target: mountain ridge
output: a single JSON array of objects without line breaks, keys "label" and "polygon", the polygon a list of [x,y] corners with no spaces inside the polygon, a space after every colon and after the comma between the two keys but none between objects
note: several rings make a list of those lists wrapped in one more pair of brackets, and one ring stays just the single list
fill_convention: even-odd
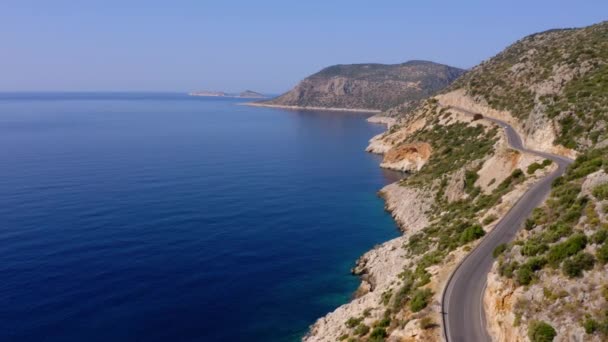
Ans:
[{"label": "mountain ridge", "polygon": [[256,103],[262,105],[293,107],[303,107],[353,109],[366,110],[385,110],[408,101],[419,100],[433,94],[447,86],[458,77],[463,74],[465,70],[434,62],[418,60],[413,60],[398,64],[363,63],[355,64],[338,64],[327,67],[305,78],[289,91],[271,100]]}]

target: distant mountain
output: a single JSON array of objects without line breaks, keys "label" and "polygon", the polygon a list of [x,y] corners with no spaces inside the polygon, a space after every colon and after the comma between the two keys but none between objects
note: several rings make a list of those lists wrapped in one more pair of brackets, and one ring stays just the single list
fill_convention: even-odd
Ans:
[{"label": "distant mountain", "polygon": [[339,65],[330,66],[306,78],[290,91],[272,100],[260,102],[261,105],[335,108],[384,110],[408,101],[421,99],[429,96],[447,86],[465,71],[461,69],[426,61],[410,61],[405,63],[392,65],[378,64],[361,64]]},{"label": "distant mountain", "polygon": [[224,97],[228,95],[224,92],[218,91],[195,91],[188,94],[191,96],[196,96],[215,97]]},{"label": "distant mountain", "polygon": [[222,97],[241,98],[245,98],[258,99],[265,98],[268,97],[260,93],[249,90],[247,90],[240,93],[241,94],[228,93],[221,91],[198,91],[190,92],[189,95],[191,96],[214,97]]},{"label": "distant mountain", "polygon": [[266,96],[260,93],[249,90],[247,90],[245,91],[240,93],[239,96],[239,97],[244,98],[266,98]]}]

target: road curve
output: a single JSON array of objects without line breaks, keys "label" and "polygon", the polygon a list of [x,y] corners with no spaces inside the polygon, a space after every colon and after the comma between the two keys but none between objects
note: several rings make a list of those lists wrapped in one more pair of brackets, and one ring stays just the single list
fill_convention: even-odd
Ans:
[{"label": "road curve", "polygon": [[[494,261],[492,254],[495,247],[502,243],[506,243],[512,240],[523,223],[535,207],[539,206],[550,191],[552,181],[563,174],[572,160],[562,156],[546,153],[525,148],[520,137],[512,127],[503,121],[485,117],[502,127],[506,133],[509,145],[514,149],[533,154],[552,160],[558,165],[557,169],[537,182],[527,191],[522,196],[505,216],[498,222],[493,230],[485,236],[477,247],[473,249],[457,267],[450,277],[443,293],[442,300],[442,310],[444,333],[445,339],[450,342],[475,342],[492,341],[486,329],[486,320],[483,305],[483,298],[488,274]],[[475,113],[456,107],[450,107],[466,114],[474,115]]]}]

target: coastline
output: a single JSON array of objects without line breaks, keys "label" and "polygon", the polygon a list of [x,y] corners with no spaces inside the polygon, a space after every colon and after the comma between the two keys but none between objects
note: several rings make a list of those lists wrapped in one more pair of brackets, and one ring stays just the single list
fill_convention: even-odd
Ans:
[{"label": "coastline", "polygon": [[263,107],[284,109],[293,110],[304,110],[327,111],[345,112],[368,113],[381,113],[381,110],[370,109],[352,108],[325,107],[305,106],[298,106],[278,105],[268,104],[253,102],[249,102],[245,103],[238,104],[241,105],[251,106],[258,107]]},{"label": "coastline", "polygon": [[[399,237],[387,241],[376,246],[358,258],[351,272],[359,278],[360,284],[352,299],[323,316],[317,319],[303,338],[304,342],[331,342],[352,334],[353,330],[346,322],[352,319],[360,319],[361,324],[372,326],[386,318],[387,306],[384,295],[391,294],[397,289],[395,285],[404,269],[420,263],[423,255],[411,255],[402,247],[410,242],[410,238],[427,226],[431,218],[427,214],[433,204],[434,194],[423,189],[401,186],[398,181],[382,188],[379,193],[385,204],[385,209],[393,218],[401,233]],[[410,313],[397,319],[400,323],[394,326],[387,337],[397,340],[417,341],[442,340],[442,329],[438,329],[442,320],[440,295],[454,269],[467,254],[480,242],[475,241],[470,244],[459,247],[441,261],[426,268],[430,278],[429,282],[424,288],[430,290],[432,294],[425,311]],[[530,163],[541,161],[538,157],[524,154],[516,159],[517,163],[513,164],[505,131],[500,131],[493,155],[485,160],[486,167],[480,177],[485,185],[489,176],[500,179],[507,178],[513,168],[525,169]],[[496,215],[498,219],[505,215],[527,189],[540,177],[553,170],[549,168],[532,176],[502,196],[501,202],[493,206],[484,215]],[[371,139],[367,151],[383,155],[394,142],[390,138],[386,141],[385,132]],[[391,127],[396,124],[397,119],[374,116],[368,118],[368,122],[387,125],[389,132]],[[448,184],[446,196],[456,199],[465,196],[464,189]],[[410,132],[423,126],[427,122],[423,119],[408,121],[405,130]],[[455,111],[450,118],[462,122],[470,123],[467,116]],[[464,176],[464,171],[454,173],[450,182],[456,184],[459,178]],[[492,232],[493,221],[483,225],[484,232]],[[424,320],[434,322],[428,327],[424,327]],[[485,121],[484,125],[493,125],[492,121]],[[403,138],[398,131],[394,133],[399,138]],[[447,124],[443,121],[437,124]]]}]

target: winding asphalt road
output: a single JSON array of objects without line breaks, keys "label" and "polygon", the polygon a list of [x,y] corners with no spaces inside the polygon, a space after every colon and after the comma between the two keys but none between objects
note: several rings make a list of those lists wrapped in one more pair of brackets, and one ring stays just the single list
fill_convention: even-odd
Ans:
[{"label": "winding asphalt road", "polygon": [[[504,128],[510,146],[515,149],[540,156],[552,160],[558,165],[557,169],[537,182],[522,196],[505,216],[500,220],[492,231],[486,235],[477,247],[463,260],[452,274],[444,290],[442,300],[443,322],[445,339],[450,342],[480,342],[492,340],[487,331],[485,314],[483,306],[483,298],[488,274],[494,261],[492,254],[495,247],[502,243],[506,243],[512,240],[523,223],[535,207],[539,206],[550,191],[552,181],[563,174],[572,160],[561,156],[528,149],[523,146],[521,138],[511,126],[500,120],[484,117]],[[475,113],[456,107],[450,107],[466,114],[474,115]]]}]

